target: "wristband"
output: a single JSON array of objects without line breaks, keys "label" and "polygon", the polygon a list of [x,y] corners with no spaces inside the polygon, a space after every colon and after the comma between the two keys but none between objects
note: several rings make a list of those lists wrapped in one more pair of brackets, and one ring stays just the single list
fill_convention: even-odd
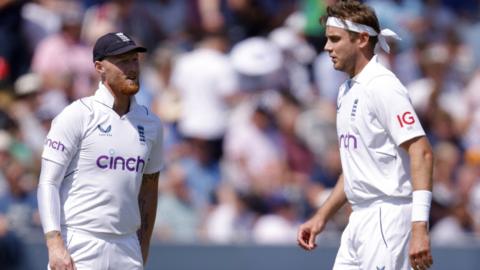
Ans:
[{"label": "wristband", "polygon": [[421,221],[428,222],[429,220],[429,216],[431,204],[432,196],[432,192],[427,190],[415,190],[417,191],[413,191],[412,202],[412,222]]}]

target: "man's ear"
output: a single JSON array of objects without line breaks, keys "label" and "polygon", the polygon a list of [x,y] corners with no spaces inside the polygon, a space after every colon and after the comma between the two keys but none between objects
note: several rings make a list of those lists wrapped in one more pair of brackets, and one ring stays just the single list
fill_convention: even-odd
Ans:
[{"label": "man's ear", "polygon": [[102,62],[100,61],[95,61],[94,64],[95,70],[101,75],[105,73],[105,68]]},{"label": "man's ear", "polygon": [[370,36],[365,32],[361,32],[363,33],[359,33],[358,36],[357,41],[360,48],[364,48],[368,46],[369,46],[369,44]]}]

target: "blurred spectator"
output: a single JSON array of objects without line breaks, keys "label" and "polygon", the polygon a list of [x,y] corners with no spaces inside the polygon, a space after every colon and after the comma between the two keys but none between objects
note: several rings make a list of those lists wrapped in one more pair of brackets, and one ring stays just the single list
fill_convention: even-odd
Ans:
[{"label": "blurred spectator", "polygon": [[198,241],[199,237],[200,220],[201,216],[192,199],[192,196],[186,183],[185,174],[179,165],[171,165],[162,178],[164,182],[160,183],[160,187],[155,225],[154,228],[154,237],[164,242],[191,242]]},{"label": "blurred spectator", "polygon": [[416,37],[422,37],[427,30],[428,32],[428,25],[424,18],[423,19],[425,1],[417,0],[370,0],[365,2],[374,9],[378,17],[381,28],[389,28],[399,35],[403,39],[400,43],[400,51],[411,48],[413,45]]},{"label": "blurred spectator", "polygon": [[[24,21],[23,26],[23,30],[25,33],[30,52],[33,52],[41,40],[60,31],[61,27],[62,21],[59,11],[63,9],[63,1],[55,0],[39,0],[28,2],[23,6],[21,14]],[[71,8],[66,3],[64,8]]]},{"label": "blurred spectator", "polygon": [[343,82],[348,78],[343,72],[335,70],[332,63],[330,58],[327,52],[322,52],[314,59],[313,70],[314,81],[318,92],[318,96],[323,99],[329,102],[335,107],[338,93],[338,89]]},{"label": "blurred spectator", "polygon": [[15,83],[15,93],[17,97],[16,101],[12,104],[11,113],[15,118],[19,124],[19,128],[23,136],[22,138],[30,149],[32,149],[39,158],[43,149],[44,141],[47,133],[47,129],[42,124],[38,113],[41,105],[40,102],[40,92],[42,91],[43,83],[42,77],[40,75],[33,73],[27,73],[18,78]]},{"label": "blurred spectator", "polygon": [[462,130],[463,132],[463,142],[465,145],[468,154],[472,160],[480,160],[480,137],[477,135],[480,134],[480,91],[478,91],[480,84],[480,69],[478,69],[467,86],[465,90],[463,104],[465,104],[468,116],[467,117]]},{"label": "blurred spectator", "polygon": [[229,108],[229,102],[238,88],[236,75],[225,53],[228,47],[228,43],[222,35],[217,34],[213,34],[205,37],[194,51],[187,53],[179,58],[174,67],[172,74],[172,87],[178,91],[182,104],[182,112],[179,121],[179,129],[183,136],[207,140],[217,140],[222,139],[226,127]]},{"label": "blurred spectator", "polygon": [[168,0],[151,2],[128,0],[110,0],[99,4],[91,6],[86,10],[83,25],[82,38],[89,44],[93,44],[96,39],[105,33],[118,31],[131,34],[140,44],[148,49],[148,51],[153,51],[160,41],[168,37],[167,33],[171,35],[170,38],[173,38],[175,34],[183,28],[185,17],[185,0],[168,1]]},{"label": "blurred spectator", "polygon": [[218,203],[214,207],[207,216],[205,224],[205,230],[208,240],[214,243],[224,244],[233,243],[242,243],[251,241],[251,232],[253,225],[256,220],[257,216],[249,206],[245,196],[243,196],[241,192],[236,191],[232,186],[227,184],[219,186],[216,194]]},{"label": "blurred spectator", "polygon": [[26,38],[22,29],[24,22],[21,15],[22,6],[24,5],[24,1],[12,0],[0,1],[0,40],[3,40],[0,43],[0,88],[11,84],[22,74],[28,71],[31,57],[31,52],[26,41]]},{"label": "blurred spectator", "polygon": [[258,244],[270,244],[268,245],[277,244],[291,244],[295,239],[299,223],[297,219],[297,212],[293,204],[285,197],[278,195],[273,197],[269,200],[269,204],[271,211],[270,213],[262,216],[257,220],[252,230],[253,236],[253,241]]},{"label": "blurred spectator", "polygon": [[293,1],[289,0],[281,1],[275,1],[263,0],[259,1],[249,0],[199,0],[199,5],[198,7],[201,27],[200,32],[204,31],[208,33],[216,32],[223,29],[226,29],[229,40],[235,43],[251,37],[265,35],[283,22],[284,18],[290,13],[295,6]]},{"label": "blurred spectator", "polygon": [[[46,89],[58,91],[64,94],[69,102],[78,98],[87,96],[95,89],[94,84],[94,80],[96,77],[92,61],[92,55],[91,48],[84,44],[80,37],[83,14],[79,7],[74,4],[77,2],[70,2],[72,6],[61,14],[62,25],[61,26],[61,31],[42,40],[35,50],[32,65],[32,70],[41,75]],[[51,59],[59,59],[54,61]]]},{"label": "blurred spectator", "polygon": [[450,247],[455,246],[464,245],[472,242],[471,234],[472,230],[472,219],[466,207],[465,203],[455,203],[453,206],[449,207],[445,210],[446,214],[447,215],[434,225],[430,232],[431,236],[432,245],[441,246],[448,246]]},{"label": "blurred spectator", "polygon": [[285,154],[279,146],[279,133],[274,125],[272,113],[268,107],[260,101],[257,101],[255,105],[246,103],[237,109],[235,121],[232,121],[225,138],[225,161],[228,163],[230,172],[229,176],[229,180],[233,182],[236,188],[243,190],[250,190],[258,194],[269,193],[279,188],[279,184],[281,180],[278,174],[282,175],[285,168]]},{"label": "blurred spectator", "polygon": [[231,62],[235,70],[239,76],[239,88],[243,91],[252,93],[264,90],[288,88],[288,78],[283,77],[281,70],[283,60],[283,56],[279,47],[271,41],[263,37],[252,37],[235,44],[230,53]]},{"label": "blurred spectator", "polygon": [[8,185],[8,191],[4,195],[0,197],[0,214],[7,219],[9,230],[14,231],[17,236],[26,239],[42,239],[37,237],[41,235],[40,219],[37,208],[37,203],[35,189],[35,180],[33,175],[27,172],[23,166],[17,160],[11,160],[4,169],[5,175]]},{"label": "blurred spectator", "polygon": [[280,27],[272,31],[269,35],[269,39],[274,43],[282,50],[283,56],[282,72],[288,80],[288,90],[300,101],[304,104],[312,103],[314,94],[313,88],[310,82],[310,75],[307,67],[314,59],[316,53],[313,47],[309,44],[307,42],[302,35],[291,28],[285,27]]},{"label": "blurred spectator", "polygon": [[466,106],[457,106],[457,104],[462,104],[463,100],[462,90],[463,86],[461,79],[452,72],[452,66],[450,63],[451,56],[445,44],[441,43],[434,43],[426,48],[422,53],[421,58],[421,63],[425,76],[422,78],[413,82],[407,86],[413,105],[420,117],[423,118],[426,125],[433,125],[437,114],[442,111],[447,113],[452,118],[453,132],[458,133],[459,128],[457,124],[462,122],[466,117]]}]

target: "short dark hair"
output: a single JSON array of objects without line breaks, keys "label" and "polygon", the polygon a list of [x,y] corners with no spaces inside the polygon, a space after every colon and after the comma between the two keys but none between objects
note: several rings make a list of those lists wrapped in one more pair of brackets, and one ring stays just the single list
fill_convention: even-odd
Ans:
[{"label": "short dark hair", "polygon": [[[374,10],[370,7],[357,1],[353,0],[347,0],[343,1],[339,1],[333,5],[327,7],[326,11],[326,15],[320,19],[320,23],[325,26],[328,17],[334,17],[345,20],[349,20],[353,22],[369,26],[373,28],[377,33],[380,33],[380,27],[378,19]],[[373,50],[378,40],[377,36],[369,36],[369,42]],[[358,33],[350,31],[349,32],[352,39],[356,37]]]}]

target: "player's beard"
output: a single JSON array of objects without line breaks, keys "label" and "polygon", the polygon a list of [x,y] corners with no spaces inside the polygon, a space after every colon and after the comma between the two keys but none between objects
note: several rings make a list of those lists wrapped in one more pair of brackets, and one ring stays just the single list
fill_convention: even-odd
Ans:
[{"label": "player's beard", "polygon": [[128,96],[132,96],[136,94],[139,90],[139,83],[138,78],[132,79],[130,79],[126,77],[118,77],[114,79],[113,79],[111,83],[109,83],[110,86],[117,91],[122,94]]},{"label": "player's beard", "polygon": [[123,94],[128,96],[132,96],[136,94],[139,90],[139,83],[138,78],[136,79],[129,79],[125,78],[124,80],[121,80],[121,86],[119,86],[119,91]]}]

